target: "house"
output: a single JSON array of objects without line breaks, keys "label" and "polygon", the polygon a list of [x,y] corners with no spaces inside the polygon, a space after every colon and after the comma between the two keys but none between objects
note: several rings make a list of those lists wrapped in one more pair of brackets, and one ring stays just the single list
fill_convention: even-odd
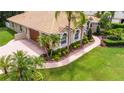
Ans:
[{"label": "house", "polygon": [[[8,18],[8,22],[9,26],[7,26],[17,32],[17,34],[15,36],[16,39],[20,39],[24,38],[26,39],[30,39],[36,42],[37,42],[38,36],[42,34],[47,34],[45,35],[54,34],[59,34],[61,39],[60,43],[58,48],[66,47],[68,43],[68,31],[67,33],[68,28],[67,26],[68,24],[67,19],[65,13],[62,13],[58,19],[56,21],[55,16],[55,12],[53,11],[44,11],[40,12],[40,11],[35,12],[31,11],[33,12],[26,12],[12,17]],[[80,40],[81,29],[77,28],[75,28],[75,26],[71,23],[71,32],[69,45],[70,44]],[[96,26],[96,22],[97,23],[99,22],[94,20],[96,19],[92,18],[91,21],[90,26],[95,24]],[[87,30],[87,23],[86,25],[85,23],[84,28],[83,32],[84,32],[88,31]],[[85,34],[83,33],[82,37]]]}]

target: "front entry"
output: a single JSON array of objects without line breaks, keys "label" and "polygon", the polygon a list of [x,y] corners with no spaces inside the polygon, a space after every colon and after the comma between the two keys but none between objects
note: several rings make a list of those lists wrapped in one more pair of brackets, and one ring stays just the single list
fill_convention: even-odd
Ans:
[{"label": "front entry", "polygon": [[35,30],[31,29],[30,30],[30,38],[35,41],[38,41],[39,32]]}]

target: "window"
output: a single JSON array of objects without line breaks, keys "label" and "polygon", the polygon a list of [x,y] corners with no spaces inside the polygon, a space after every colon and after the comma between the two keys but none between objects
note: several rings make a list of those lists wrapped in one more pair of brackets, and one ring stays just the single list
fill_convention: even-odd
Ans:
[{"label": "window", "polygon": [[67,35],[68,34],[64,33],[61,40],[61,44],[65,44],[66,43]]},{"label": "window", "polygon": [[20,31],[24,31],[22,29],[22,26],[20,26]]},{"label": "window", "polygon": [[12,26],[14,29],[14,23],[12,21]]},{"label": "window", "polygon": [[79,30],[77,30],[75,35],[75,39],[78,39],[79,37]]}]

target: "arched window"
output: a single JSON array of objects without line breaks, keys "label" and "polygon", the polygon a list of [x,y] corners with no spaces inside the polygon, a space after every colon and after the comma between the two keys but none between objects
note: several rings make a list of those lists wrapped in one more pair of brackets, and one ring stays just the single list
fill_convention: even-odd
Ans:
[{"label": "arched window", "polygon": [[61,44],[65,44],[66,43],[67,35],[68,34],[64,33],[61,40]]},{"label": "arched window", "polygon": [[75,34],[75,39],[79,39],[79,32],[81,31],[77,30]]}]

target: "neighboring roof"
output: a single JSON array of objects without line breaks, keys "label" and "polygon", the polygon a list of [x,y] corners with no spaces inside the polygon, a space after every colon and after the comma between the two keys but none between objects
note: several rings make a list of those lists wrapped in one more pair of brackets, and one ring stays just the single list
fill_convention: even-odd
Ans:
[{"label": "neighboring roof", "polygon": [[114,19],[124,19],[124,12],[122,11],[116,11],[114,15]]},{"label": "neighboring roof", "polygon": [[62,29],[66,27],[68,24],[66,16],[64,13],[61,13],[57,20],[55,18],[55,12],[53,11],[41,11],[43,12],[39,11],[35,11],[30,12],[26,12],[12,17],[8,18],[8,20],[21,25],[26,26],[26,27],[31,28],[38,31],[49,34],[54,33],[54,34],[56,33],[60,33],[58,32],[62,31]]},{"label": "neighboring roof", "polygon": [[93,16],[98,12],[96,11],[84,11],[84,15],[85,14],[89,16]]},{"label": "neighboring roof", "polygon": [[87,18],[93,22],[99,22],[100,18],[98,18],[94,16],[87,16]]}]

